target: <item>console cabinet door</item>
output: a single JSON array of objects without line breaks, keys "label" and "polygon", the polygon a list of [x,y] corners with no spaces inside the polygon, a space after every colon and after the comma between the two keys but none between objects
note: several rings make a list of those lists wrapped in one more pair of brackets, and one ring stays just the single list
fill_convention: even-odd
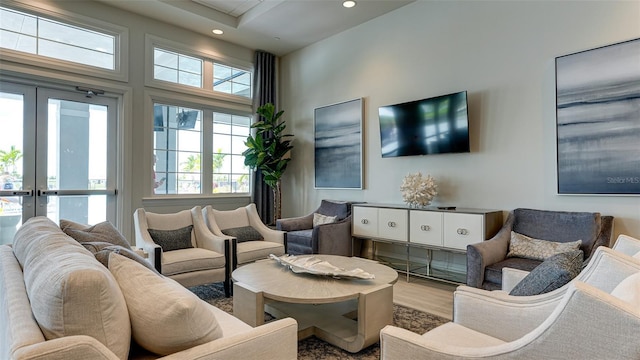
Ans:
[{"label": "console cabinet door", "polygon": [[444,213],[444,247],[455,249],[466,250],[466,245],[481,242],[484,240],[484,234],[483,227],[484,219],[483,215],[475,214],[464,214]]},{"label": "console cabinet door", "polygon": [[443,246],[443,213],[428,211],[421,211],[411,210],[409,222],[410,226],[410,242],[413,243],[437,246]]},{"label": "console cabinet door", "polygon": [[378,227],[378,237],[388,239],[400,241],[408,241],[408,211],[404,209],[394,209],[378,208],[378,215],[379,222]]},{"label": "console cabinet door", "polygon": [[361,207],[353,206],[352,229],[352,233],[354,236],[373,237],[378,237],[378,208]]}]

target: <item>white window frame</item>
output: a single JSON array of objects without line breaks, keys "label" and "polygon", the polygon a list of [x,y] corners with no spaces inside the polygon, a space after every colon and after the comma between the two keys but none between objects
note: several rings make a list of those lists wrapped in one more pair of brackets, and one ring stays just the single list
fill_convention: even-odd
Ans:
[{"label": "white window frame", "polygon": [[114,48],[114,70],[105,69],[82,64],[29,53],[2,48],[0,52],[0,60],[18,63],[94,77],[124,82],[128,82],[128,63],[129,33],[127,28],[61,10],[51,10],[9,0],[4,0],[1,6],[11,9],[73,26],[106,34],[114,37],[115,41]]},{"label": "white window frame", "polygon": [[201,171],[202,180],[201,187],[201,193],[195,194],[155,194],[153,187],[153,178],[152,174],[153,168],[152,158],[145,159],[145,168],[149,169],[149,180],[145,192],[152,199],[206,198],[245,197],[250,196],[254,185],[250,177],[253,172],[249,170],[250,181],[248,193],[213,193],[211,183],[213,172],[204,169],[204,164],[211,164],[214,150],[213,139],[213,112],[225,113],[253,118],[253,111],[251,106],[221,101],[214,101],[209,97],[204,97],[173,92],[169,90],[148,89],[145,93],[145,116],[144,129],[146,134],[144,143],[145,149],[153,150],[154,134],[153,123],[154,103],[160,103],[166,105],[191,108],[203,111],[201,127],[201,159],[203,167]]},{"label": "white window frame", "polygon": [[[252,98],[237,95],[229,94],[213,90],[213,62],[248,71],[253,74],[254,69],[252,63],[204,51],[197,51],[182,44],[158,37],[150,34],[146,34],[145,39],[145,86],[150,87],[215,99],[229,103],[234,103],[251,106],[252,104]],[[154,48],[164,49],[185,55],[201,59],[203,61],[202,82],[202,87],[200,88],[154,79]]]}]

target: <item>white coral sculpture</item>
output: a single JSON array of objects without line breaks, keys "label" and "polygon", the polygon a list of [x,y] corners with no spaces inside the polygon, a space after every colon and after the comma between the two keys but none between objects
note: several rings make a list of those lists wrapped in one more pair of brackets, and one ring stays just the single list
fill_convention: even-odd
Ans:
[{"label": "white coral sculpture", "polygon": [[411,206],[419,207],[418,206],[424,207],[428,205],[437,194],[437,185],[434,178],[429,175],[423,176],[421,172],[406,175],[400,188],[403,198],[403,200]]}]

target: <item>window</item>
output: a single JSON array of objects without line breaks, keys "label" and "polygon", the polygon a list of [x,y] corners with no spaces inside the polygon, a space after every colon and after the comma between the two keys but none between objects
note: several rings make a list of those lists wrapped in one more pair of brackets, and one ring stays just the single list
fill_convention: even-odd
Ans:
[{"label": "window", "polygon": [[202,85],[202,75],[203,61],[199,59],[174,52],[157,48],[154,48],[154,79],[200,88]]},{"label": "window", "polygon": [[250,98],[252,97],[251,88],[251,72],[244,70],[228,66],[222,64],[214,63],[213,66],[214,71],[213,88],[216,91]]},{"label": "window", "polygon": [[145,85],[152,87],[222,100],[231,103],[240,103],[250,108],[252,95],[252,64],[236,59],[225,57],[215,53],[195,50],[178,43],[147,34],[145,39],[147,68],[145,74]]},{"label": "window", "polygon": [[246,148],[244,142],[250,132],[251,117],[219,113],[213,113],[213,172],[213,193],[249,193],[249,170],[244,164],[244,157],[242,154]]},{"label": "window", "polygon": [[186,108],[161,104],[154,104],[154,159],[155,165],[154,184],[155,194],[201,194],[201,127],[202,111]]},{"label": "window", "polygon": [[0,47],[20,52],[32,54],[109,70],[116,70],[116,36],[84,28],[21,12],[4,7],[0,7]]},{"label": "window", "polygon": [[[154,194],[212,194],[249,193],[249,169],[245,167],[242,153],[245,149],[244,141],[249,133],[251,117],[229,114],[206,109],[196,109],[158,103],[154,103]],[[204,131],[211,132],[210,136],[203,136]]]}]

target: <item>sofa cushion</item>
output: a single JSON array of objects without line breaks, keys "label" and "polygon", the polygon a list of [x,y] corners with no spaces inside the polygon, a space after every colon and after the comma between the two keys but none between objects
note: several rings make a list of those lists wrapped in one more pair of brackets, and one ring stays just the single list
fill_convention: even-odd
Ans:
[{"label": "sofa cushion", "polygon": [[154,243],[160,245],[163,251],[170,251],[189,248],[193,248],[192,239],[191,241],[193,225],[190,225],[182,228],[171,230],[167,230],[147,229]]},{"label": "sofa cushion", "polygon": [[554,255],[578,249],[583,241],[579,240],[565,243],[545,240],[535,239],[512,231],[507,257],[517,257],[538,260],[544,260]]},{"label": "sofa cushion", "polygon": [[552,291],[565,285],[579,274],[582,268],[582,264],[583,254],[581,250],[574,250],[574,251],[558,254],[550,257],[544,261],[519,282],[511,291],[508,295],[521,296],[528,296],[542,294]]},{"label": "sofa cushion", "polygon": [[231,236],[236,238],[237,242],[256,241],[263,240],[263,237],[257,230],[250,226],[241,226],[243,227],[238,227],[226,229],[221,230],[222,233],[226,235]]},{"label": "sofa cushion", "polygon": [[319,226],[319,225],[335,223],[337,220],[337,216],[331,216],[323,215],[318,213],[314,213],[313,216],[313,227]]},{"label": "sofa cushion", "polygon": [[25,222],[15,235],[13,247],[15,255],[24,271],[24,280],[34,316],[47,340],[74,335],[88,335],[99,341],[112,351],[119,359],[126,359],[129,351],[131,335],[129,318],[125,301],[117,283],[109,271],[96,260],[93,255],[75,240],[68,236],[52,221],[44,217],[34,217]]},{"label": "sofa cushion", "polygon": [[226,261],[224,254],[217,253],[217,252],[201,248],[187,248],[163,253],[163,258],[162,273],[166,276],[170,276],[202,270],[219,269],[225,267]]},{"label": "sofa cushion", "polygon": [[78,223],[69,220],[61,219],[60,222],[60,228],[67,234],[79,242],[106,242],[128,248],[130,248],[130,245],[123,235],[108,221],[105,221],[92,226]]},{"label": "sofa cushion", "polygon": [[313,230],[311,229],[304,230],[292,231],[287,232],[287,244],[297,244],[306,247],[312,247],[312,236]]},{"label": "sofa cushion", "polygon": [[200,299],[196,295],[173,280],[156,274],[136,262],[117,254],[111,253],[109,261],[109,269],[116,279],[125,298],[131,321],[132,335],[136,342],[149,351],[162,355],[166,355],[187,349],[222,337],[222,330],[208,304]]},{"label": "sofa cushion", "polygon": [[[530,259],[520,258],[506,258],[506,259],[497,263],[490,265],[485,268],[485,282],[488,282],[497,284],[501,284],[502,280],[502,268],[507,267],[517,269],[530,272],[531,271],[542,263],[542,261]],[[500,289],[500,285],[496,285],[496,289]]]},{"label": "sofa cushion", "polygon": [[238,264],[243,264],[255,261],[261,259],[267,259],[271,253],[279,257],[285,253],[283,244],[267,241],[260,241],[258,242],[246,242],[237,244],[237,260]]}]

